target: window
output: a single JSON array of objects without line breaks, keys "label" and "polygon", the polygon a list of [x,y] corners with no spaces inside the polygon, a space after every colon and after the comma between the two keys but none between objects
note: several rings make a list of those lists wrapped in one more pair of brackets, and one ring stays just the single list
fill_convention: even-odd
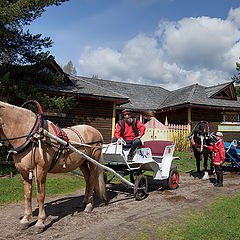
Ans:
[{"label": "window", "polygon": [[233,112],[225,112],[223,115],[223,121],[226,122],[239,122],[239,113]]}]

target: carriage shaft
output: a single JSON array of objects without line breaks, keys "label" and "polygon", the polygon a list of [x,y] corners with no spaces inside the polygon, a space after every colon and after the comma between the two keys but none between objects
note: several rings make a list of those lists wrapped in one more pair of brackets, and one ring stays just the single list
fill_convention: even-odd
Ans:
[{"label": "carriage shaft", "polygon": [[130,182],[124,178],[122,176],[112,169],[100,163],[88,156],[82,152],[78,150],[70,144],[63,140],[53,135],[44,129],[43,128],[42,133],[45,135],[43,136],[47,136],[62,144],[78,154],[92,163],[103,169],[104,169],[110,172],[116,176],[118,178],[124,183],[130,186],[130,187],[134,187],[134,184]]}]

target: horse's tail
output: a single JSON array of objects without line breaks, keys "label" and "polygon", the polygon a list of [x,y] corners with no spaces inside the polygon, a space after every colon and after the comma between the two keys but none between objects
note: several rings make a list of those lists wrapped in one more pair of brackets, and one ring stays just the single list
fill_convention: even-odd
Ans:
[{"label": "horse's tail", "polygon": [[[104,177],[104,172],[103,168],[102,168],[98,166],[97,167],[96,172],[96,176],[95,189],[97,194],[100,198],[106,202],[107,201],[106,192],[106,187]],[[103,155],[101,152],[101,156],[99,162],[100,163],[102,164],[103,162]]]}]

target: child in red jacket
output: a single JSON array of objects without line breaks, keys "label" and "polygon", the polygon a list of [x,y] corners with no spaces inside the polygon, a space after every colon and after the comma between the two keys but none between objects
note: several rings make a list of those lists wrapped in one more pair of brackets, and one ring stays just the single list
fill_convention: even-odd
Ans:
[{"label": "child in red jacket", "polygon": [[213,185],[216,187],[222,187],[223,185],[223,180],[222,165],[225,159],[225,153],[224,144],[222,139],[223,135],[220,131],[215,134],[216,138],[216,142],[212,145],[214,146],[207,146],[209,150],[213,152],[213,162],[217,176],[217,182]]}]

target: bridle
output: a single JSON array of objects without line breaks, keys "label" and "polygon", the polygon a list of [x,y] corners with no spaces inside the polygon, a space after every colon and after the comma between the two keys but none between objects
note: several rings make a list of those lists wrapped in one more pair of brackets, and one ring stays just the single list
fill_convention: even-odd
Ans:
[{"label": "bridle", "polygon": [[[10,153],[16,154],[20,153],[26,149],[31,143],[36,143],[37,141],[37,140],[34,135],[37,133],[39,133],[39,129],[43,127],[43,112],[41,107],[39,103],[35,100],[30,100],[26,102],[21,106],[22,108],[31,103],[34,103],[37,108],[38,112],[36,120],[29,134],[13,138],[10,138],[0,139],[0,143],[4,145],[6,145],[6,142],[10,143],[9,142],[9,141],[14,140],[26,138],[26,140],[23,144],[16,148],[12,148],[10,151],[12,152]],[[0,124],[0,128],[2,128],[2,127]]]},{"label": "bridle", "polygon": [[196,143],[194,139],[195,134],[197,127],[203,123],[206,124],[207,128],[206,137],[209,137],[210,133],[210,130],[208,122],[204,120],[200,121],[199,121],[194,127],[191,132],[190,136],[186,137],[188,138],[189,141],[190,139],[191,144],[196,147],[200,147],[201,149],[201,153],[202,151],[203,146],[201,143],[201,145]]}]

